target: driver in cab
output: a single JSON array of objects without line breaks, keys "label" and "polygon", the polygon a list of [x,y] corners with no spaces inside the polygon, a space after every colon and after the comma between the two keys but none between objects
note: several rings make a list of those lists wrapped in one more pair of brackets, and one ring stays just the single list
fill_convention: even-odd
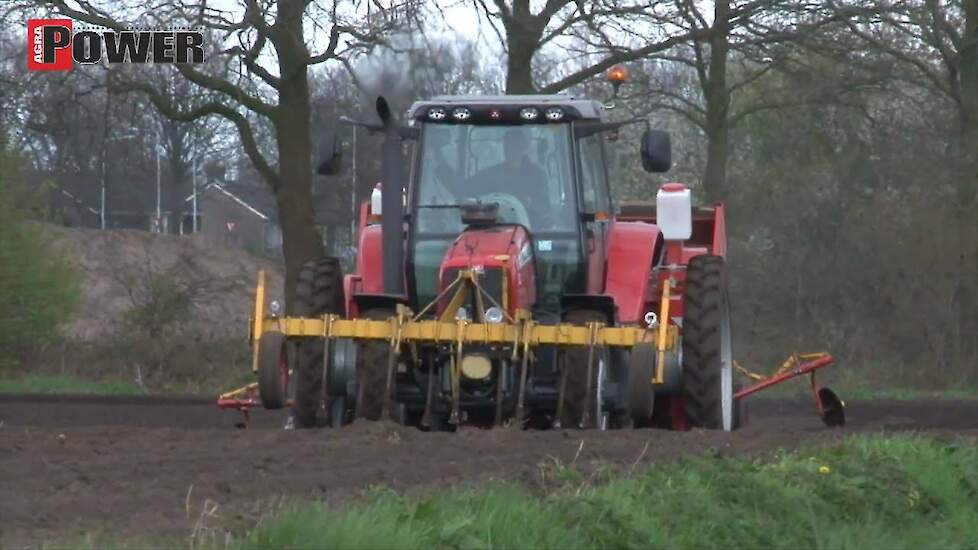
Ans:
[{"label": "driver in cab", "polygon": [[545,172],[528,158],[529,142],[526,129],[514,128],[507,131],[503,137],[504,161],[498,164],[487,168],[472,176],[469,183],[470,187],[476,194],[503,193],[512,195],[522,202],[532,217],[532,213],[546,207],[547,200]]}]

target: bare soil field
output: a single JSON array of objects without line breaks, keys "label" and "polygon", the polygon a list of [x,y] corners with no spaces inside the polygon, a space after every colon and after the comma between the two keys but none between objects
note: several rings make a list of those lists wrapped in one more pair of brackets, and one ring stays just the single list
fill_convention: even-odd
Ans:
[{"label": "bare soil field", "polygon": [[760,455],[775,449],[831,442],[854,433],[889,431],[919,431],[941,436],[978,437],[978,401],[871,401],[848,403],[849,425],[840,429],[825,429],[807,402],[760,400],[751,404],[749,426],[735,433],[642,430],[609,432],[583,431],[535,431],[462,429],[459,433],[426,433],[385,423],[361,422],[339,430],[282,431],[283,414],[259,411],[250,430],[235,429],[239,414],[216,409],[212,402],[196,399],[21,396],[0,395],[0,548],[36,546],[50,540],[76,541],[88,534],[106,534],[113,539],[179,540],[202,528],[237,531],[246,529],[286,499],[307,498],[337,501],[354,498],[373,486],[415,490],[499,480],[545,485],[548,465],[571,465],[587,470],[602,464],[630,469],[641,464],[703,453]]}]

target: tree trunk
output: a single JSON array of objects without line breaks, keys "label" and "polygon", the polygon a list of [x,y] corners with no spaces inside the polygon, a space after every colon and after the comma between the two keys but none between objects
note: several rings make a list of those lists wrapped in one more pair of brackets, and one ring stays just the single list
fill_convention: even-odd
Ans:
[{"label": "tree trunk", "polygon": [[278,108],[273,120],[279,155],[278,162],[279,181],[275,191],[283,240],[283,249],[286,267],[285,291],[287,314],[293,313],[295,292],[299,272],[303,264],[325,255],[322,241],[315,225],[312,190],[311,108],[307,66],[305,62],[307,54],[302,34],[302,15],[305,5],[301,2],[280,2],[279,22],[294,38],[287,47],[278,48],[281,77]]},{"label": "tree trunk", "polygon": [[729,154],[729,130],[726,123],[726,117],[718,121],[711,121],[708,114],[707,147],[706,164],[703,181],[705,199],[710,202],[722,201],[726,199],[727,192],[726,188],[727,170],[727,165]]},{"label": "tree trunk", "polygon": [[968,194],[973,201],[978,191],[978,144],[978,0],[964,0],[961,5],[965,15],[965,25],[963,34],[964,46],[960,52],[959,66],[960,88],[960,95],[962,99],[961,128],[961,139],[966,172],[965,177],[969,184]]},{"label": "tree trunk", "polygon": [[512,15],[504,21],[508,51],[506,89],[506,94],[533,94],[537,91],[533,81],[532,70],[532,60],[539,48],[543,30],[530,12],[529,2],[525,0],[513,1]]},{"label": "tree trunk", "polygon": [[512,35],[508,40],[509,56],[508,54],[506,89],[506,94],[531,94],[536,93],[532,75],[532,58],[535,53],[535,44],[531,41],[527,43]]},{"label": "tree trunk", "polygon": [[704,192],[708,201],[718,201],[726,199],[727,167],[729,152],[729,117],[730,93],[726,83],[726,72],[729,49],[729,1],[716,1],[714,23],[709,40],[710,45],[708,75],[703,89],[706,106],[706,132],[708,143],[706,165],[703,181]]}]

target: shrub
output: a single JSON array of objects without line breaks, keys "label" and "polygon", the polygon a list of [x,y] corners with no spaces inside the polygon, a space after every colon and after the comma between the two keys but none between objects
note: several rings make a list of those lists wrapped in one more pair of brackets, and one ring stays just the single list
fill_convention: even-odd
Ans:
[{"label": "shrub", "polygon": [[59,328],[71,317],[78,300],[78,287],[73,271],[62,259],[54,255],[40,227],[28,221],[32,212],[40,203],[41,196],[24,185],[22,161],[0,143],[0,366],[16,363],[30,353],[59,339]]}]

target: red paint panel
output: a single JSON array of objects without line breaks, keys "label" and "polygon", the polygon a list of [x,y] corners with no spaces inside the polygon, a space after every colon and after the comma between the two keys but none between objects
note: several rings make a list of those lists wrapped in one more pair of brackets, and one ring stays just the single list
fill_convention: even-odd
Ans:
[{"label": "red paint panel", "polygon": [[711,253],[718,256],[725,257],[727,248],[727,244],[725,228],[725,209],[724,204],[720,203],[715,205],[715,215],[713,240],[711,248]]},{"label": "red paint panel", "polygon": [[605,292],[612,296],[618,310],[618,320],[622,323],[639,323],[644,317],[648,281],[651,272],[654,249],[660,233],[656,226],[641,222],[623,222],[615,221],[611,226],[609,238],[609,246]]},{"label": "red paint panel", "polygon": [[353,299],[354,295],[360,292],[360,275],[348,274],[344,276],[343,282],[345,301],[346,301],[345,308],[346,317],[351,319],[359,316],[359,311],[354,300]]},{"label": "red paint panel", "polygon": [[489,261],[494,255],[507,254],[519,226],[503,225],[482,229],[470,229],[461,233],[447,251],[444,259],[445,263],[452,262],[452,266],[485,265],[479,262]]},{"label": "red paint panel", "polygon": [[377,224],[363,227],[360,234],[356,273],[360,278],[359,292],[367,294],[383,294],[383,251],[381,225]]},{"label": "red paint panel", "polygon": [[506,308],[512,316],[518,308],[527,308],[536,301],[536,289],[532,246],[525,228],[521,226],[502,225],[484,229],[469,229],[463,232],[447,250],[439,272],[440,290],[445,280],[444,275],[445,270],[453,268],[494,267],[503,267],[506,271],[509,300]]},{"label": "red paint panel", "polygon": [[67,71],[73,69],[72,43],[73,19],[29,19],[27,23],[27,68],[31,71]]}]

